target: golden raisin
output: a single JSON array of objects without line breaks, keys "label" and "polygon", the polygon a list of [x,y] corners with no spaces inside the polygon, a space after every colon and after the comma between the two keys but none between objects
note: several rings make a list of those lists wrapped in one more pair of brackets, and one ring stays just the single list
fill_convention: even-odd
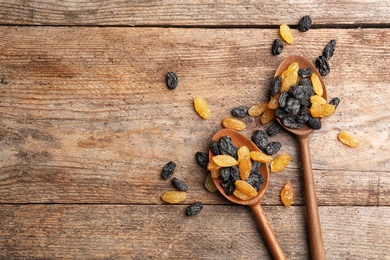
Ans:
[{"label": "golden raisin", "polygon": [[215,171],[220,169],[220,166],[216,164],[213,160],[211,160],[208,162],[207,169],[207,170],[211,171]]},{"label": "golden raisin", "polygon": [[238,162],[239,163],[244,159],[250,159],[250,151],[248,147],[246,146],[242,146],[237,150]]},{"label": "golden raisin", "polygon": [[312,85],[315,93],[320,96],[324,95],[323,94],[323,88],[320,80],[318,76],[316,75],[318,74],[312,73],[311,78]]},{"label": "golden raisin", "polygon": [[252,151],[250,154],[250,156],[253,161],[257,161],[263,163],[267,163],[271,161],[272,160],[272,156],[271,156],[259,151]]},{"label": "golden raisin", "polygon": [[249,200],[251,197],[247,195],[242,192],[241,192],[238,188],[234,190],[233,195],[238,198],[242,200]]},{"label": "golden raisin", "polygon": [[294,196],[293,190],[292,186],[290,182],[286,182],[283,187],[280,193],[281,200],[284,205],[284,206],[288,207],[292,204]]},{"label": "golden raisin", "polygon": [[206,119],[210,117],[210,110],[205,100],[199,96],[194,98],[194,105],[195,109],[199,115],[200,116],[204,119]]},{"label": "golden raisin", "polygon": [[269,122],[275,118],[275,115],[274,110],[267,107],[262,115],[261,114],[260,120],[262,124],[265,124]]},{"label": "golden raisin", "polygon": [[299,70],[299,64],[296,62],[292,62],[287,69],[288,70],[290,70],[298,72]]},{"label": "golden raisin", "polygon": [[225,128],[231,129],[239,131],[244,130],[246,128],[246,124],[242,121],[234,118],[224,118],[222,122],[222,126]]},{"label": "golden raisin", "polygon": [[291,158],[289,154],[285,154],[277,157],[271,162],[270,167],[271,172],[278,172],[284,169],[289,163],[291,159]]},{"label": "golden raisin", "polygon": [[272,97],[271,98],[269,102],[268,103],[267,107],[270,109],[277,109],[279,106],[279,101],[280,93],[278,93],[278,94]]},{"label": "golden raisin", "polygon": [[238,180],[234,182],[238,190],[249,197],[253,197],[257,195],[257,192],[255,188],[247,182],[243,180]]},{"label": "golden raisin", "polygon": [[205,182],[204,183],[205,188],[210,192],[216,192],[217,190],[217,188],[213,180],[213,176],[212,178],[211,173],[209,173],[206,178]]},{"label": "golden raisin", "polygon": [[239,166],[240,178],[241,180],[245,180],[249,177],[251,169],[252,164],[250,158],[248,159],[244,159],[240,161]]},{"label": "golden raisin", "polygon": [[264,112],[266,108],[268,103],[266,102],[264,103],[252,106],[248,111],[248,115],[252,116],[254,117],[259,116]]},{"label": "golden raisin", "polygon": [[288,73],[287,73],[282,81],[282,85],[280,91],[280,92],[284,92],[289,90],[292,85],[296,85],[298,81],[298,72],[290,70],[288,70]]},{"label": "golden raisin", "polygon": [[346,145],[354,148],[358,146],[359,144],[359,139],[358,141],[357,137],[350,133],[345,131],[341,131],[338,135],[338,139],[344,144]]},{"label": "golden raisin", "polygon": [[310,114],[314,117],[323,117],[322,109],[322,105],[318,103],[312,103],[311,107],[310,108]]},{"label": "golden raisin", "polygon": [[290,44],[294,41],[292,33],[289,26],[287,24],[284,24],[280,25],[280,34],[283,39],[284,40],[288,43],[290,43]]},{"label": "golden raisin", "polygon": [[215,179],[220,177],[220,170],[219,169],[217,170],[211,170],[210,173],[211,177]]},{"label": "golden raisin", "polygon": [[181,202],[185,200],[186,198],[186,192],[182,191],[166,191],[161,197],[162,200],[169,203],[173,204]]},{"label": "golden raisin", "polygon": [[234,166],[238,164],[237,160],[233,157],[229,155],[217,155],[212,157],[212,161],[217,165],[221,167],[229,167]]},{"label": "golden raisin", "polygon": [[327,117],[328,116],[332,115],[335,111],[335,106],[331,104],[322,104],[321,107],[323,116]]},{"label": "golden raisin", "polygon": [[310,102],[313,103],[326,104],[327,102],[324,98],[318,95],[314,95],[310,97]]}]

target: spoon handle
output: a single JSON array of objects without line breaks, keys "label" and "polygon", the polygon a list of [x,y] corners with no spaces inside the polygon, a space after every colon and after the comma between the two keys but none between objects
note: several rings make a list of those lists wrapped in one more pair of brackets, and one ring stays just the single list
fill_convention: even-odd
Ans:
[{"label": "spoon handle", "polygon": [[286,259],[286,257],[279,243],[269,222],[259,202],[254,204],[250,206],[256,218],[259,227],[263,235],[267,245],[273,257],[273,259],[282,260]]},{"label": "spoon handle", "polygon": [[301,153],[301,157],[303,170],[303,182],[305,195],[308,230],[310,250],[311,259],[316,260],[320,260],[325,259],[325,252],[322,234],[318,208],[314,179],[311,159],[309,147],[309,135],[305,136],[300,136],[299,141]]}]

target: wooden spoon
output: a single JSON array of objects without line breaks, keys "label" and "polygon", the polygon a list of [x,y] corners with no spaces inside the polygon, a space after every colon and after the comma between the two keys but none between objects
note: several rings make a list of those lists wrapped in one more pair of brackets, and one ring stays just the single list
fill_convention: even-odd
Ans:
[{"label": "wooden spoon", "polygon": [[[226,198],[232,202],[237,204],[249,206],[252,210],[257,220],[257,223],[263,235],[267,245],[274,259],[287,259],[279,243],[267,218],[260,204],[260,200],[264,194],[267,187],[268,186],[269,176],[268,164],[263,163],[259,170],[263,177],[264,181],[261,188],[256,196],[248,200],[242,200],[238,198],[233,195],[229,196],[225,194],[223,187],[221,185],[221,179],[219,178],[213,179],[216,186],[222,195]],[[225,136],[229,136],[236,147],[246,146],[252,151],[260,151],[258,147],[250,140],[241,134],[233,130],[227,129],[222,129],[217,132],[212,139],[218,142],[221,137]],[[209,150],[209,159],[211,160],[213,153]]]},{"label": "wooden spoon", "polygon": [[[299,141],[303,171],[303,180],[305,196],[308,228],[309,240],[311,259],[325,259],[325,251],[323,241],[320,221],[314,180],[309,145],[309,135],[314,131],[305,124],[301,129],[291,129],[283,126],[283,125],[278,118],[279,123],[286,129],[297,136]],[[322,78],[312,63],[302,56],[289,56],[281,63],[274,76],[280,76],[283,71],[287,69],[292,62],[296,62],[299,64],[299,68],[310,68],[319,78],[323,88],[323,98],[327,101],[327,92]]]}]

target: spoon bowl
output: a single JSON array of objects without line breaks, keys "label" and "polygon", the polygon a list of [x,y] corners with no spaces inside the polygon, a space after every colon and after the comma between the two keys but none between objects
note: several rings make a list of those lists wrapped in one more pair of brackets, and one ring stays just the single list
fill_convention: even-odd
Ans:
[{"label": "spoon bowl", "polygon": [[[325,250],[323,242],[320,219],[318,209],[318,205],[316,193],[309,146],[309,135],[314,131],[305,124],[301,129],[293,129],[286,127],[277,119],[280,124],[288,131],[296,135],[299,141],[301,156],[303,176],[303,181],[305,198],[308,230],[310,254],[311,254],[311,259],[325,259]],[[295,55],[287,57],[280,65],[276,71],[275,76],[280,76],[284,70],[286,70],[292,62],[296,62],[299,64],[299,68],[310,68],[318,77],[322,85],[323,91],[323,98],[327,101],[327,93],[325,85],[321,76],[313,64],[304,57]]]},{"label": "spoon bowl", "polygon": [[[233,195],[227,196],[221,184],[221,178],[214,178],[213,180],[217,188],[222,195],[227,199],[232,202],[240,205],[244,205],[249,206],[252,210],[257,220],[257,223],[263,235],[267,245],[274,259],[286,259],[286,258],[280,245],[266,216],[260,204],[260,201],[264,194],[268,186],[269,180],[269,175],[268,164],[263,163],[258,171],[263,175],[264,181],[261,188],[258,192],[256,196],[248,200],[242,200],[238,198]],[[215,133],[212,140],[218,142],[222,136],[229,136],[236,147],[246,146],[252,151],[260,151],[258,147],[250,140],[241,134],[233,130],[227,129],[222,129]],[[209,159],[211,160],[213,156],[213,152],[209,151]]]}]

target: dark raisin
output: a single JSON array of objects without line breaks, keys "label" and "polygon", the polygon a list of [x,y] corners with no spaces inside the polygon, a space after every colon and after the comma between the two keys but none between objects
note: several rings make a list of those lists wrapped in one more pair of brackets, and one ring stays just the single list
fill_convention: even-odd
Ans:
[{"label": "dark raisin", "polygon": [[275,39],[272,45],[272,54],[275,55],[279,55],[283,50],[283,44],[281,40],[279,39]]},{"label": "dark raisin", "polygon": [[330,71],[330,69],[329,64],[327,60],[324,56],[320,56],[316,59],[315,64],[315,65],[321,76],[326,76]]},{"label": "dark raisin", "polygon": [[232,180],[234,183],[235,181],[240,179],[240,174],[238,166],[235,166],[231,167],[230,175],[231,173],[230,180]]},{"label": "dark raisin", "polygon": [[310,78],[301,78],[298,83],[299,86],[312,86],[312,83]]},{"label": "dark raisin", "polygon": [[232,195],[235,189],[236,189],[235,185],[233,181],[229,180],[230,181],[222,182],[221,181],[221,185],[226,195],[228,196]]},{"label": "dark raisin", "polygon": [[285,107],[285,111],[291,114],[292,115],[297,115],[300,109],[300,103],[298,99],[291,97],[287,100],[287,102]]},{"label": "dark raisin", "polygon": [[188,190],[188,186],[182,181],[179,179],[175,177],[172,180],[172,185],[177,189],[182,191],[186,191]]},{"label": "dark raisin", "polygon": [[302,107],[300,111],[295,120],[297,123],[302,124],[306,123],[309,119],[310,115],[310,111],[309,107]]},{"label": "dark raisin", "polygon": [[304,98],[305,94],[303,90],[302,86],[292,85],[289,90],[288,92],[294,97],[299,100],[300,99]]},{"label": "dark raisin", "polygon": [[242,118],[246,116],[247,116],[248,111],[248,107],[244,106],[240,106],[235,108],[234,107],[231,111],[231,114],[236,117]]},{"label": "dark raisin", "polygon": [[279,107],[280,107],[284,108],[286,105],[288,97],[289,97],[289,93],[287,92],[282,92],[279,97],[278,104],[279,102]]},{"label": "dark raisin", "polygon": [[237,149],[233,143],[230,137],[226,136],[222,136],[224,137],[221,137],[218,143],[221,154],[228,155],[229,155],[236,158],[237,156]]},{"label": "dark raisin", "polygon": [[268,138],[265,132],[261,130],[255,130],[252,134],[252,140],[255,145],[261,150],[263,151],[266,149],[268,142]]},{"label": "dark raisin", "polygon": [[252,186],[258,191],[260,190],[264,181],[264,180],[261,175],[257,174],[253,174],[251,173],[249,177],[246,179],[246,183],[247,182]]},{"label": "dark raisin", "polygon": [[284,117],[288,116],[288,112],[285,111],[284,108],[278,107],[280,108],[278,108],[274,111],[275,115],[275,117],[279,118],[280,119],[284,118]]},{"label": "dark raisin", "polygon": [[334,98],[330,101],[329,100],[329,104],[331,104],[335,106],[336,109],[337,107],[338,106],[340,102],[340,98],[336,97]]},{"label": "dark raisin", "polygon": [[222,181],[226,181],[230,180],[231,176],[231,167],[222,167],[220,170],[220,176],[222,180]]},{"label": "dark raisin", "polygon": [[196,152],[195,156],[196,160],[200,166],[201,166],[205,168],[207,168],[207,166],[209,162],[209,158],[207,153],[198,151],[199,152]]},{"label": "dark raisin", "polygon": [[316,118],[309,116],[309,120],[307,121],[307,125],[311,128],[317,130],[321,129],[322,125],[321,120],[318,118]]},{"label": "dark raisin", "polygon": [[275,96],[278,92],[279,93],[281,86],[282,85],[281,78],[280,76],[276,76],[272,81],[271,83],[271,87],[270,92],[271,96]]},{"label": "dark raisin", "polygon": [[281,147],[281,143],[276,141],[273,141],[269,143],[266,148],[264,152],[268,155],[272,155],[279,151]]},{"label": "dark raisin", "polygon": [[178,85],[178,77],[176,73],[172,72],[168,72],[166,75],[166,83],[168,88],[171,89],[175,89]]},{"label": "dark raisin", "polygon": [[257,161],[253,161],[252,164],[250,172],[254,174],[258,174],[259,172],[260,166],[261,168],[262,163]]},{"label": "dark raisin", "polygon": [[301,32],[305,32],[309,30],[312,24],[312,20],[310,16],[306,15],[301,18],[299,23],[298,28]]},{"label": "dark raisin", "polygon": [[176,166],[176,164],[172,161],[168,162],[163,168],[162,173],[161,171],[161,176],[163,179],[167,179],[171,177],[173,174],[175,170]]},{"label": "dark raisin", "polygon": [[212,140],[210,144],[210,147],[209,147],[211,151],[214,155],[220,155],[221,153],[218,142],[217,142],[214,140]]},{"label": "dark raisin", "polygon": [[288,128],[294,129],[298,129],[302,127],[303,125],[303,124],[296,121],[295,118],[296,117],[287,116],[283,118],[282,117],[281,121],[284,126]]},{"label": "dark raisin", "polygon": [[299,86],[294,85],[290,87],[289,92],[291,95],[292,96],[296,98],[300,103],[301,104],[305,106],[309,106],[311,105],[310,100],[311,93],[312,92],[309,90],[313,88],[309,86],[303,86],[299,85]]},{"label": "dark raisin", "polygon": [[271,125],[267,130],[267,134],[272,137],[273,136],[274,136],[281,132],[282,131],[282,127],[277,123],[275,123]]},{"label": "dark raisin", "polygon": [[201,202],[196,202],[191,204],[187,207],[186,212],[186,214],[189,216],[197,214],[203,209],[203,203]]},{"label": "dark raisin", "polygon": [[325,47],[323,50],[323,54],[322,54],[325,58],[326,59],[328,60],[333,56],[336,45],[336,40],[331,40]]},{"label": "dark raisin", "polygon": [[302,68],[298,70],[298,75],[303,78],[309,78],[312,74],[312,69],[308,68]]}]

